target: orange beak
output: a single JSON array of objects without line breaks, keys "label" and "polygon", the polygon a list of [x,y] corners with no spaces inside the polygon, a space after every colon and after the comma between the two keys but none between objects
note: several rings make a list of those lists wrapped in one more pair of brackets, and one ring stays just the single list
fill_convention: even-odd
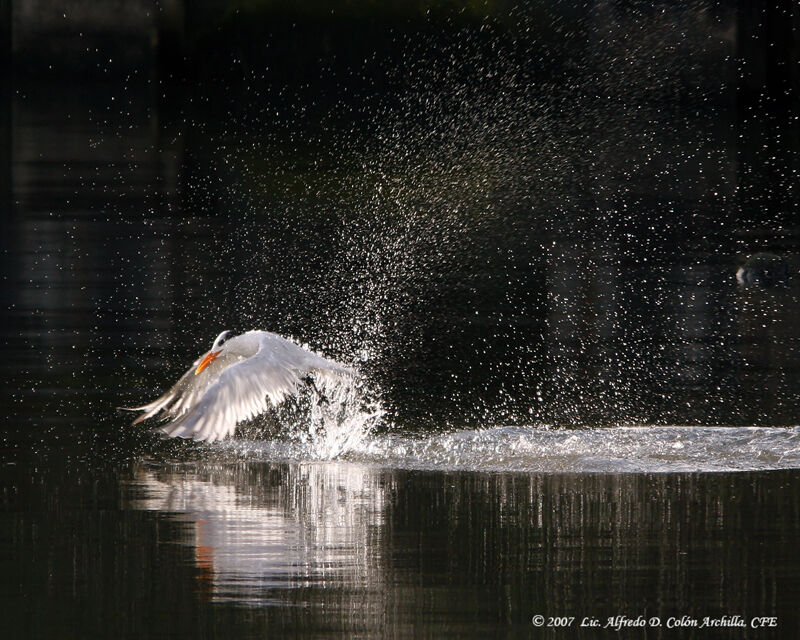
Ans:
[{"label": "orange beak", "polygon": [[210,351],[202,360],[198,366],[195,371],[195,375],[199,374],[213,362],[218,357],[222,350],[216,352]]}]

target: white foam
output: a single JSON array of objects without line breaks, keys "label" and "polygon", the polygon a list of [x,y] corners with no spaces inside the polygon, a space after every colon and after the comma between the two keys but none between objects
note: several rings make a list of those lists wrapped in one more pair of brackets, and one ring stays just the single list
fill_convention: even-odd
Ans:
[{"label": "white foam", "polygon": [[533,472],[721,472],[790,469],[800,468],[800,427],[705,427],[683,426],[637,426],[584,429],[566,429],[538,426],[506,426],[475,430],[463,430],[428,436],[401,434],[372,435],[362,429],[355,438],[347,434],[347,426],[341,424],[340,431],[335,430],[320,443],[312,437],[305,442],[276,440],[256,441],[230,440],[223,447],[239,455],[262,460],[298,461],[308,459],[332,458],[382,466],[417,469]]}]

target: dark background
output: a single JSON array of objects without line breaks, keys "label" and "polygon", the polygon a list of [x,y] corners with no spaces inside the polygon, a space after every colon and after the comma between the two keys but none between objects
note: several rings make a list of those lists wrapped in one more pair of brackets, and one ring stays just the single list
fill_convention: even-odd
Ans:
[{"label": "dark background", "polygon": [[12,398],[36,387],[42,376],[54,387],[106,389],[138,403],[146,369],[167,354],[171,365],[156,378],[171,378],[222,329],[263,328],[289,334],[367,370],[395,422],[408,428],[504,423],[794,424],[798,397],[796,277],[769,292],[738,290],[734,275],[747,256],[764,250],[778,255],[787,276],[797,275],[798,69],[797,8],[791,1],[757,8],[749,3],[562,3],[498,4],[314,3],[293,8],[284,3],[20,3],[3,4],[7,67],[3,77],[4,159],[3,308]]}]

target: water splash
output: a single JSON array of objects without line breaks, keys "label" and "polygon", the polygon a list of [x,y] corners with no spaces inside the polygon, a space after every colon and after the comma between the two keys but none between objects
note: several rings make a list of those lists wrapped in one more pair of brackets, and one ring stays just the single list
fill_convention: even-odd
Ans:
[{"label": "water splash", "polygon": [[277,409],[277,420],[282,432],[299,445],[305,453],[304,459],[327,460],[336,458],[349,451],[362,449],[384,413],[379,399],[370,393],[363,378],[314,376],[314,383],[302,397]]},{"label": "water splash", "polygon": [[[560,429],[538,426],[504,426],[486,429],[465,430],[425,437],[393,434],[366,436],[342,443],[335,455],[344,460],[381,466],[413,469],[528,472],[586,472],[639,473],[756,471],[800,468],[800,428],[750,427],[633,426],[587,429]],[[259,460],[301,460],[318,455],[320,445],[309,442],[231,440],[221,446],[239,456]],[[335,450],[323,448],[328,454]]]}]

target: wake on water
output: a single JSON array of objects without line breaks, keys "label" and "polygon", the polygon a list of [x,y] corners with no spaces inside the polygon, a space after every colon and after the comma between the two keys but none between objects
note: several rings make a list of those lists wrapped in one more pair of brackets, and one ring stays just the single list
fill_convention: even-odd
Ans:
[{"label": "wake on water", "polygon": [[394,435],[363,435],[349,440],[336,440],[353,445],[339,450],[333,455],[319,455],[325,450],[319,444],[286,440],[230,440],[217,446],[241,456],[260,460],[293,461],[335,459],[408,469],[534,472],[718,472],[790,469],[800,468],[800,428],[743,427],[641,426],[582,429],[561,429],[538,426],[502,426],[487,429],[465,430],[432,436]]},{"label": "wake on water", "polygon": [[542,425],[510,426],[458,430],[432,435],[401,433],[375,433],[383,415],[379,401],[366,399],[367,394],[359,384],[343,382],[323,385],[321,393],[315,389],[303,402],[278,411],[282,434],[273,438],[251,440],[235,438],[210,446],[238,457],[267,461],[312,461],[337,460],[409,469],[532,472],[720,472],[771,470],[800,468],[800,427],[729,427],[636,425],[595,428],[560,428]]}]

